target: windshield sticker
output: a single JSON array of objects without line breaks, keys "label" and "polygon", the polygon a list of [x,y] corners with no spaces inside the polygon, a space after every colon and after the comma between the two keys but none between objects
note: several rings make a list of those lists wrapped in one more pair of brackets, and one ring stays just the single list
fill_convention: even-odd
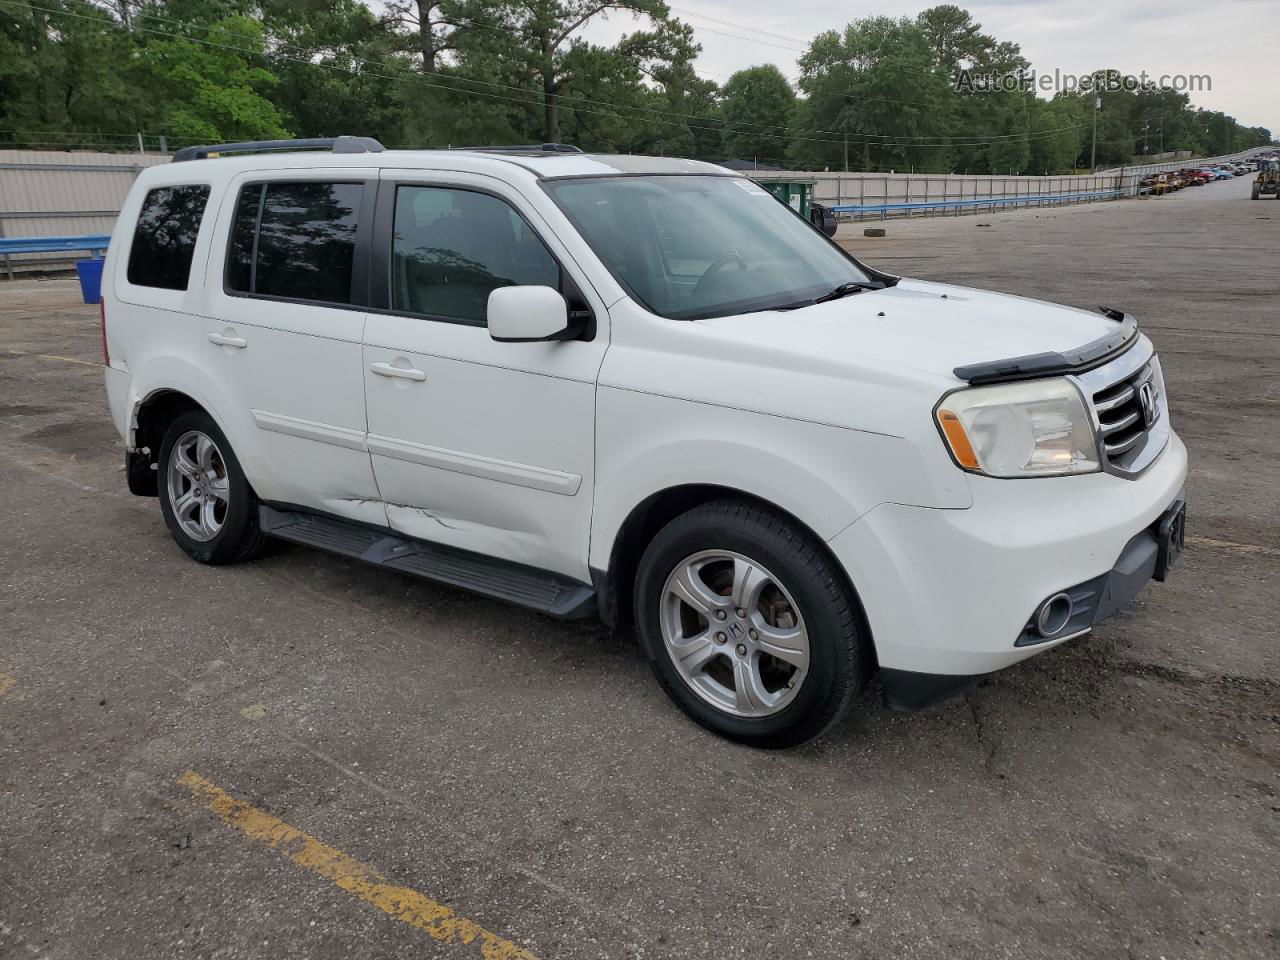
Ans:
[{"label": "windshield sticker", "polygon": [[769,197],[771,194],[751,181],[746,179],[735,179],[733,182],[741,189],[752,195]]}]

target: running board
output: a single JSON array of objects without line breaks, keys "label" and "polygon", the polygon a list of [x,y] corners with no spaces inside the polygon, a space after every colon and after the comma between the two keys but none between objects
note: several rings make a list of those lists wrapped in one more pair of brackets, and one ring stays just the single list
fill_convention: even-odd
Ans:
[{"label": "running board", "polygon": [[594,588],[558,574],[456,548],[414,539],[346,520],[263,505],[259,507],[259,524],[263,534],[468,590],[568,620],[589,616],[597,611]]}]

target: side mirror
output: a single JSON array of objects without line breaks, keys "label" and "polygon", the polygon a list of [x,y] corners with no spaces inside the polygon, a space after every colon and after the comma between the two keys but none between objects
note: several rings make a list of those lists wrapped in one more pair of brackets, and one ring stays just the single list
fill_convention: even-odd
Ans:
[{"label": "side mirror", "polygon": [[487,326],[492,339],[501,342],[536,342],[569,339],[576,335],[570,325],[568,305],[565,299],[557,290],[547,286],[528,285],[502,287],[492,290],[487,301]]}]

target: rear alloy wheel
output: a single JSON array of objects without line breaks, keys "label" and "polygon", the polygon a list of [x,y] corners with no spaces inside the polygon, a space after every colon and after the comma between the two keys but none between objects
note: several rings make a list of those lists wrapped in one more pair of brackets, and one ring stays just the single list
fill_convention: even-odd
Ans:
[{"label": "rear alloy wheel", "polygon": [[166,431],[159,453],[158,465],[161,472],[160,499],[162,512],[173,538],[193,559],[206,564],[227,564],[249,559],[260,551],[265,539],[258,526],[258,502],[225,436],[210,416],[202,410],[194,410],[177,417]]},{"label": "rear alloy wheel", "polygon": [[198,430],[189,430],[178,438],[171,448],[167,471],[167,492],[175,520],[186,535],[199,542],[207,542],[215,538],[224,525],[229,507],[230,486],[225,459],[213,439]]},{"label": "rear alloy wheel", "polygon": [[635,593],[637,627],[652,669],[669,696],[696,722],[723,736],[759,747],[790,747],[819,735],[839,719],[866,677],[869,645],[862,636],[856,597],[821,542],[786,516],[747,501],[721,500],[701,505],[672,520],[653,537],[640,562]]}]

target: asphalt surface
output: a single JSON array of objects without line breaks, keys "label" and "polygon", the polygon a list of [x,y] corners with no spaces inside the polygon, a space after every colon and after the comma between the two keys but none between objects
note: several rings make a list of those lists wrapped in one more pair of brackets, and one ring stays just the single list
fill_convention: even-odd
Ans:
[{"label": "asphalt surface", "polygon": [[1163,355],[1175,423],[1191,450],[1190,547],[1170,584],[1150,586],[1130,614],[987,681],[967,696],[920,715],[888,714],[870,696],[827,738],[792,752],[761,753],[716,739],[685,720],[657,689],[630,635],[611,635],[595,623],[568,624],[315,552],[281,546],[251,565],[210,570],[189,562],[167,535],[156,501],[130,497],[102,391],[96,309],[80,305],[70,281],[0,283],[0,958],[397,958],[401,957],[678,958],[1153,958],[1280,957],[1280,484],[1279,202],[1250,200],[1241,180],[1154,198],[1056,210],[889,222],[887,238],[865,241],[857,224],[840,236],[867,260],[897,273],[1134,312]]}]

